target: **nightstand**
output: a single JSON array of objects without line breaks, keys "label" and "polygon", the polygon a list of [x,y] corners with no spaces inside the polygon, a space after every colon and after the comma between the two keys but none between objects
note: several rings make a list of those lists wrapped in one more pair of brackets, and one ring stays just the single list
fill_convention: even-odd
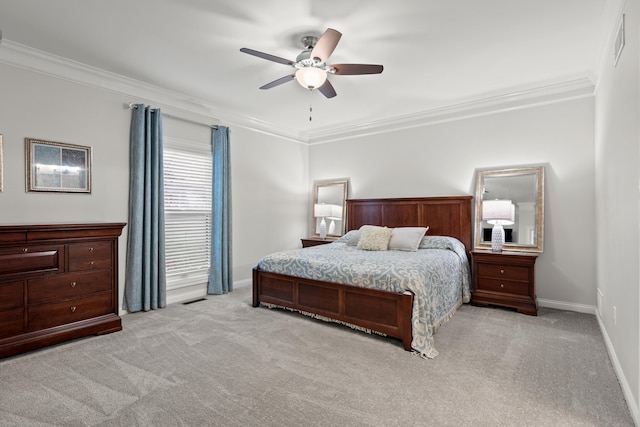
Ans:
[{"label": "nightstand", "polygon": [[493,305],[515,308],[518,312],[529,315],[537,316],[537,304],[535,294],[534,265],[539,254],[526,252],[496,252],[476,250],[471,251],[472,261],[473,290],[470,304],[482,306]]},{"label": "nightstand", "polygon": [[320,245],[327,244],[332,242],[336,240],[333,238],[328,238],[322,239],[318,237],[311,237],[309,238],[305,238],[301,239],[302,245],[303,248]]}]

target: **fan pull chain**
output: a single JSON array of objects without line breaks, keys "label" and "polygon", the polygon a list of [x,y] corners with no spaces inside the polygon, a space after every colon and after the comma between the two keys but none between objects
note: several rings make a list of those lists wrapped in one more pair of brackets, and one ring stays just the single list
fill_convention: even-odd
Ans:
[{"label": "fan pull chain", "polygon": [[312,101],[311,94],[312,90],[310,88],[309,90],[309,120],[311,123],[312,119]]}]

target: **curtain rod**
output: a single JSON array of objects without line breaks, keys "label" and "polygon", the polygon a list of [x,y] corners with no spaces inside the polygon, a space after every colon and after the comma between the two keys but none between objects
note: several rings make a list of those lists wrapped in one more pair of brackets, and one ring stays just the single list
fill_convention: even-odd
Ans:
[{"label": "curtain rod", "polygon": [[[215,125],[211,125],[204,123],[188,119],[170,114],[162,112],[162,115],[166,117],[178,120],[197,125],[204,126],[217,130],[219,126]],[[129,103],[128,105],[129,109],[136,109],[137,105],[133,103]]]}]

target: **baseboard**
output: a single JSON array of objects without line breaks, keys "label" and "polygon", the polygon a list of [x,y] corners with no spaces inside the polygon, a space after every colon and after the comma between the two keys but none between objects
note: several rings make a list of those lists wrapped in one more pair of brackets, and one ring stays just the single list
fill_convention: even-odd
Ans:
[{"label": "baseboard", "polygon": [[589,305],[579,304],[553,300],[543,299],[537,298],[538,306],[547,308],[551,308],[561,310],[571,311],[589,314],[596,314],[596,307]]},{"label": "baseboard", "polygon": [[611,361],[622,389],[624,397],[630,411],[630,413],[636,426],[640,426],[640,421],[638,404],[635,401],[631,389],[620,364],[603,322],[599,315],[596,312],[596,317]]},{"label": "baseboard", "polygon": [[234,289],[248,286],[252,284],[252,279],[248,278],[250,279],[238,280],[240,281],[234,281],[233,284]]}]

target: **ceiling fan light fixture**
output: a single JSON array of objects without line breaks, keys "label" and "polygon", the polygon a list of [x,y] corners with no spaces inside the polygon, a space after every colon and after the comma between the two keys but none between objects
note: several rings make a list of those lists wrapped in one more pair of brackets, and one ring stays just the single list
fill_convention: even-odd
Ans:
[{"label": "ceiling fan light fixture", "polygon": [[318,88],[324,84],[327,78],[326,70],[311,66],[307,67],[299,68],[295,73],[296,79],[301,86],[307,89],[314,89]]},{"label": "ceiling fan light fixture", "polygon": [[327,78],[327,73],[334,75],[346,75],[379,74],[383,71],[383,65],[363,64],[328,64],[328,60],[339,42],[342,33],[329,27],[319,38],[312,35],[302,35],[302,41],[305,48],[297,57],[295,61],[247,48],[240,48],[241,52],[274,62],[293,67],[296,71],[262,86],[259,89],[270,89],[295,79],[301,86],[310,91],[316,89],[327,98],[332,98],[336,96],[336,92],[332,84]]}]

